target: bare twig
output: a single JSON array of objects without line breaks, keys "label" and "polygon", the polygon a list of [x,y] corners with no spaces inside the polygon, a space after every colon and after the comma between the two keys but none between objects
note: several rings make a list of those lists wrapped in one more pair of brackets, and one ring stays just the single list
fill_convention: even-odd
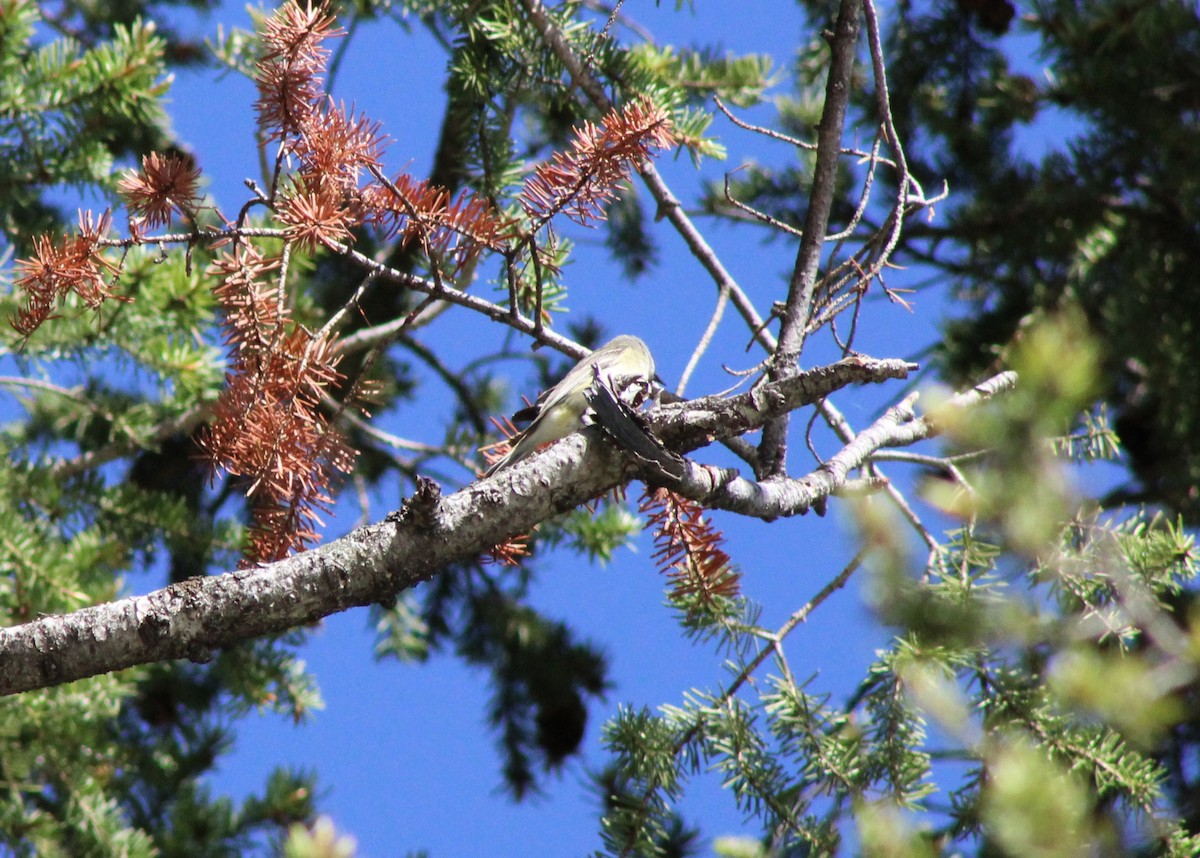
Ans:
[{"label": "bare twig", "polygon": [[718,288],[718,298],[708,324],[681,375],[675,390],[677,396],[682,397],[691,376],[714,336],[728,304],[729,292],[726,288]]},{"label": "bare twig", "polygon": [[[378,276],[378,271],[370,271],[362,280],[348,300],[328,319],[315,336],[314,340],[323,340],[332,335],[352,308],[357,307],[366,291]],[[343,354],[345,349],[340,350]]]},{"label": "bare twig", "polygon": [[[817,149],[817,144],[778,131],[767,127],[746,122],[732,113],[719,96],[714,94],[713,98],[716,105],[731,122],[738,127],[796,147],[812,151]],[[895,166],[893,162],[885,158],[877,158],[870,152],[850,147],[844,147],[840,150],[842,155],[858,157],[865,160],[874,160],[881,164],[889,166]]]},{"label": "bare twig", "polygon": [[[796,374],[812,309],[814,293],[835,192],[843,129],[850,96],[855,53],[860,24],[860,0],[842,0],[832,42],[832,53],[826,86],[825,101],[818,130],[818,147],[802,235],[781,319],[779,342],[768,370],[768,378],[775,380]],[[782,475],[786,467],[786,442],[788,419],[783,416],[764,427],[760,446],[760,477]]]},{"label": "bare twig", "polygon": [[[913,509],[904,495],[876,464],[882,451],[877,451],[872,454],[870,462],[872,473],[885,480],[886,484],[885,490],[892,502],[932,552],[938,550],[938,544],[936,539]],[[849,443],[856,435],[848,422],[834,404],[827,399],[818,404],[818,410],[843,443]]]},{"label": "bare twig", "polygon": [[733,196],[730,187],[729,177],[727,173],[724,180],[724,197],[729,204],[748,215],[753,219],[773,228],[796,237],[801,237],[802,234],[800,230],[790,225],[737,199]]},{"label": "bare twig", "polygon": [[621,13],[621,8],[626,0],[619,0],[609,8],[597,0],[583,0],[584,7],[607,16],[606,24],[601,33],[601,37],[608,38],[613,25],[618,22],[646,42],[654,42],[653,34],[636,20]]}]

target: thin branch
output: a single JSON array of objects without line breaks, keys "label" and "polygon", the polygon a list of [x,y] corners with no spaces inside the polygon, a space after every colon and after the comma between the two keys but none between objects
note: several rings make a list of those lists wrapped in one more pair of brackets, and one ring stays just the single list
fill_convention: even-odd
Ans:
[{"label": "thin branch", "polygon": [[487,433],[487,418],[480,410],[471,391],[468,386],[463,375],[455,372],[445,365],[434,351],[409,334],[405,334],[399,338],[421,361],[433,371],[444,384],[452,390],[476,432],[481,436]]},{"label": "thin branch", "polygon": [[[659,215],[669,220],[684,240],[691,252],[711,276],[719,289],[728,289],[730,299],[759,343],[769,352],[774,350],[775,340],[765,328],[765,323],[742,288],[725,268],[652,163],[646,162],[637,170],[657,204]],[[521,0],[521,4],[544,41],[567,70],[573,82],[579,86],[592,104],[604,113],[612,110],[612,103],[603,87],[574,52],[564,36],[554,24],[540,0]]]},{"label": "thin branch", "polygon": [[[801,239],[781,320],[779,343],[768,371],[768,377],[774,380],[787,377],[798,371],[797,363],[802,350],[813,306],[814,293],[835,192],[844,123],[850,97],[856,46],[860,27],[859,0],[841,0],[833,42],[822,115],[818,128],[818,147]],[[761,477],[782,475],[786,468],[786,444],[788,421],[786,415],[764,427],[760,447]]]},{"label": "thin branch", "polygon": [[725,175],[724,182],[724,196],[726,201],[737,209],[747,214],[750,218],[775,229],[798,238],[802,236],[802,232],[796,228],[735,198],[730,191],[729,173]]},{"label": "thin branch", "polygon": [[586,8],[607,16],[606,24],[600,34],[601,38],[608,38],[614,24],[618,22],[643,40],[652,43],[654,39],[651,32],[634,19],[621,13],[621,8],[626,0],[619,0],[610,8],[606,8],[604,4],[594,0],[583,0],[582,5]]},{"label": "thin branch", "polygon": [[[828,582],[807,602],[800,608],[774,633],[763,633],[755,629],[747,630],[770,642],[770,646],[764,647],[742,668],[729,684],[711,703],[707,708],[716,709],[729,705],[735,696],[772,653],[779,655],[781,661],[786,667],[786,659],[783,658],[781,644],[788,634],[807,619],[811,612],[844,586],[855,571],[860,567],[866,551],[861,549],[840,573]],[[701,713],[693,724],[673,745],[672,755],[678,757],[686,747],[702,734],[705,724],[705,715]],[[644,814],[648,810],[650,798],[655,790],[655,786],[648,786],[639,801],[640,812]],[[628,844],[622,855],[630,854],[633,844]],[[792,685],[796,684],[789,675],[788,680]]]},{"label": "thin branch", "polygon": [[394,340],[402,330],[411,330],[423,327],[451,306],[448,302],[435,299],[428,303],[423,301],[417,309],[399,317],[377,325],[361,329],[338,340],[337,347],[340,354],[354,354]]},{"label": "thin branch", "polygon": [[653,164],[647,163],[640,168],[639,173],[658,205],[659,215],[669,220],[684,240],[692,254],[708,272],[719,290],[724,289],[728,291],[731,302],[743,319],[757,342],[770,354],[776,348],[776,340],[766,328],[766,323],[736,279],[727,271],[717,255],[691,220]]},{"label": "thin branch", "polygon": [[729,301],[729,290],[719,287],[718,298],[708,324],[681,375],[675,390],[676,396],[683,397],[688,382],[691,376],[703,355],[708,348],[715,334]]},{"label": "thin branch", "polygon": [[[356,308],[369,287],[379,275],[377,271],[370,271],[362,280],[352,295],[328,320],[315,335],[314,340],[323,340],[331,336],[352,308]],[[344,354],[346,350],[339,347],[339,352]]]},{"label": "thin branch", "polygon": [[739,671],[730,684],[721,694],[719,700],[725,701],[735,695],[770,654],[781,652],[779,646],[793,630],[806,621],[813,611],[836,592],[845,586],[849,579],[860,567],[867,553],[867,548],[859,550],[846,566],[803,605],[799,608],[773,633],[761,633],[757,635],[770,642],[772,646],[763,649]]},{"label": "thin branch", "polygon": [[[903,148],[892,118],[884,57],[876,12],[872,0],[862,0],[873,70],[877,103],[881,121],[895,160],[897,175],[897,198],[891,214],[885,226],[889,227],[887,239],[874,264],[867,272],[867,279],[873,279],[886,263],[899,241],[903,220],[909,204],[909,194],[911,179]],[[918,207],[927,204],[922,193]]]},{"label": "thin branch", "polygon": [[50,467],[51,476],[57,480],[66,479],[95,469],[137,450],[152,446],[177,434],[189,435],[209,417],[211,405],[196,406],[177,416],[164,421],[152,430],[146,438],[128,438],[110,444],[104,447],[84,453],[74,458],[57,462]]},{"label": "thin branch", "polygon": [[[871,457],[872,471],[886,482],[886,492],[893,503],[932,552],[937,550],[938,544],[936,539],[924,524],[908,502],[904,495],[876,464],[881,456],[882,451],[876,451]],[[849,423],[833,403],[827,399],[818,404],[817,409],[829,425],[844,443],[849,443],[856,435]]]},{"label": "thin branch", "polygon": [[870,165],[864,178],[863,185],[858,204],[850,220],[844,229],[826,237],[826,242],[835,242],[840,243],[852,236],[865,214],[870,198],[878,165],[886,160],[878,158],[878,152],[882,142],[877,136],[870,153],[866,157]]},{"label": "thin branch", "polygon": [[980,458],[986,454],[986,450],[973,451],[949,456],[936,456],[903,450],[887,450],[876,453],[871,459],[875,462],[893,462],[917,465],[936,471],[952,475],[957,470],[956,463]]},{"label": "thin branch", "polygon": [[[727,118],[738,127],[796,147],[812,151],[818,149],[818,145],[773,129],[744,121],[731,112],[719,96],[714,94],[713,98],[716,105]],[[885,165],[895,167],[894,163],[885,158],[877,158],[871,153],[856,148],[844,147],[840,149],[841,155],[858,157],[865,160],[872,160]]]},{"label": "thin branch", "polygon": [[[421,442],[409,440],[377,428],[348,410],[342,410],[338,419],[352,425],[366,436],[391,449],[407,452],[413,452],[431,455],[440,455],[448,452],[443,448]],[[336,409],[342,404],[327,394],[323,394],[322,404],[331,409]]]},{"label": "thin branch", "polygon": [[102,409],[90,398],[83,392],[82,388],[68,389],[44,380],[18,377],[4,376],[0,378],[0,386],[36,390],[60,396],[82,405],[94,414],[108,421],[114,421],[114,415]]}]

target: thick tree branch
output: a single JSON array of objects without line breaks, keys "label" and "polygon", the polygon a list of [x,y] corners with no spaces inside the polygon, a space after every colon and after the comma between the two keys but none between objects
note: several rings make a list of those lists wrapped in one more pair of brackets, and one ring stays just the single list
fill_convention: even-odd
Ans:
[{"label": "thick tree branch", "polygon": [[[731,470],[702,466],[666,451],[661,456],[651,452],[637,454],[642,463],[639,475],[652,485],[662,485],[707,507],[765,519],[801,514],[847,487],[851,472],[863,466],[881,449],[910,445],[938,434],[938,425],[927,416],[918,416],[913,408],[917,397],[915,393],[889,410],[869,427],[849,440],[843,448],[812,473],[802,478],[776,478],[760,481],[743,478]],[[1005,372],[950,400],[950,407],[966,408],[1014,386],[1017,380],[1016,373]],[[757,410],[741,396],[728,401],[727,421],[733,426],[745,417],[747,408],[754,416],[751,422],[757,424],[777,410],[773,407]],[[840,372],[849,368],[855,358],[822,369]],[[690,442],[667,444],[672,449],[687,449]],[[667,436],[659,419],[654,419],[655,429]],[[788,383],[777,383],[772,390],[791,389]],[[806,373],[794,380],[811,378],[812,374]]]},{"label": "thick tree branch", "polygon": [[[206,578],[190,579],[152,593],[0,630],[0,695],[53,685],[139,664],[181,658],[204,661],[214,649],[296,627],[347,608],[386,601],[456,562],[463,562],[557,514],[573,508],[627,481],[633,473],[624,454],[596,432],[579,432],[514,467],[443,498],[432,481],[426,481],[398,514],[317,548],[276,563]],[[906,377],[915,367],[903,361],[855,358],[729,399],[716,397],[659,407],[646,416],[652,431],[681,453],[753,428],[785,410],[816,401],[847,385]]]}]

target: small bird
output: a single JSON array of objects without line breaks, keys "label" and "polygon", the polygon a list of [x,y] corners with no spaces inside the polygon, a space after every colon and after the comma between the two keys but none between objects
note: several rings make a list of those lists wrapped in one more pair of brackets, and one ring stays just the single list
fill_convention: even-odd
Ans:
[{"label": "small bird", "polygon": [[649,349],[641,339],[628,335],[620,335],[579,361],[560,382],[540,395],[534,404],[512,415],[514,421],[533,420],[515,440],[510,452],[488,469],[485,476],[489,476],[526,458],[542,446],[568,436],[579,429],[587,406],[584,393],[592,384],[597,373],[605,378],[618,396],[630,391],[648,392],[655,376],[654,361]]}]

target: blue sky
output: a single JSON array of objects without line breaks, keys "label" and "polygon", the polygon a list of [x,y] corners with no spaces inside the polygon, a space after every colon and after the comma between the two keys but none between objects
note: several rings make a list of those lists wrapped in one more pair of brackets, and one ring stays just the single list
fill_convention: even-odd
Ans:
[{"label": "blue sky", "polygon": [[[580,855],[597,848],[598,801],[587,791],[586,772],[604,764],[599,728],[622,704],[635,707],[679,703],[688,687],[716,689],[725,678],[720,652],[685,641],[664,601],[664,582],[652,566],[650,539],[644,537],[604,568],[561,553],[539,557],[533,604],[604,647],[610,659],[615,690],[591,714],[584,753],[535,800],[515,805],[500,790],[499,758],[485,723],[487,677],[446,656],[421,666],[374,662],[367,611],[355,610],[329,618],[312,635],[302,654],[319,681],[327,706],[299,727],[280,715],[253,715],[238,725],[235,753],[223,760],[210,786],[239,798],[260,789],[277,764],[316,769],[325,792],[321,804],[341,829],[357,838],[362,856],[390,856],[425,848],[432,856]],[[600,246],[602,233],[570,232],[584,246],[565,275],[574,309],[592,313],[614,333],[636,333],[649,343],[669,387],[677,379],[712,310],[716,289],[664,222],[656,228],[663,255],[660,267],[636,283],[628,283]],[[417,25],[410,34],[387,22],[360,29],[338,75],[334,96],[379,121],[391,139],[385,170],[425,174],[431,161],[441,116],[445,54]],[[778,625],[845,565],[855,550],[848,521],[836,501],[825,519],[812,515],[765,524],[716,513],[749,597],[763,605],[765,625]],[[253,140],[252,84],[208,70],[178,74],[169,106],[175,130],[196,155],[224,212],[233,213],[246,197],[242,179],[259,176]],[[695,10],[641,0],[623,6],[663,43],[718,46],[734,52],[769,52],[785,75],[795,49],[809,37],[795,3],[771,0],[734,4],[696,3]],[[794,671],[813,680],[808,690],[845,698],[889,635],[870,618],[862,578],[856,578],[793,633],[787,644]],[[763,242],[763,233],[701,220],[705,235],[763,313],[782,297],[795,252],[790,242]],[[935,289],[915,296],[915,313],[877,299],[869,302],[858,349],[877,357],[911,357],[934,340],[942,300]],[[695,200],[702,178],[717,179],[750,158],[786,164],[790,152],[718,121],[716,129],[731,154],[726,163],[707,163],[698,174],[687,157],[661,159],[659,167],[685,204]],[[733,382],[719,366],[748,367],[759,359],[742,351],[748,338],[741,321],[728,311],[713,348],[688,388],[692,396],[723,390]],[[710,837],[743,833],[756,835],[712,776],[702,776],[680,809]],[[501,326],[455,310],[419,335],[443,354],[471,357],[469,346],[494,350],[507,334]],[[452,407],[435,389],[420,404],[383,417],[382,428],[416,440],[439,442],[442,422],[428,417]],[[837,401],[856,428],[864,427],[903,390],[898,382],[879,389],[853,388]],[[346,496],[326,532],[332,538],[354,527],[361,510]],[[837,358],[824,337],[803,356],[806,367]],[[402,486],[373,499],[372,521],[397,506]],[[244,12],[231,8],[198,27],[249,23]],[[791,454],[794,473],[811,467],[800,442]],[[771,107],[767,105],[745,114],[750,121],[770,123]],[[528,379],[515,376],[512,392],[534,395]],[[732,464],[717,451],[702,451],[697,459]],[[910,273],[894,273],[888,283],[901,286]],[[822,454],[837,450],[825,439]]]},{"label": "blue sky", "polygon": [[[605,704],[592,710],[584,754],[539,798],[517,805],[500,792],[499,758],[485,723],[487,676],[448,656],[420,666],[373,662],[367,612],[358,610],[327,619],[303,651],[320,683],[327,707],[299,728],[278,715],[253,716],[239,726],[236,752],[223,761],[212,787],[239,796],[258,789],[276,764],[315,768],[326,791],[322,805],[342,829],[358,838],[361,856],[388,856],[423,847],[433,856],[580,855],[597,848],[598,801],[587,791],[586,772],[604,764],[598,729],[622,704],[637,707],[680,702],[685,688],[716,688],[725,679],[720,652],[685,641],[664,601],[663,581],[653,567],[648,537],[603,569],[566,555],[539,558],[533,604],[604,647],[611,661],[614,687]],[[614,332],[633,332],[649,342],[667,384],[675,381],[711,313],[715,290],[677,236],[659,227],[663,264],[640,282],[628,284],[599,247],[584,247],[566,274],[573,309],[591,311]],[[379,121],[390,138],[387,170],[428,171],[441,118],[445,55],[417,26],[409,35],[389,23],[358,30],[335,83],[334,95]],[[844,565],[854,551],[836,504],[828,518],[809,516],[767,525],[718,514],[731,554],[744,572],[745,593],[763,605],[767,625],[780,623]],[[252,142],[252,88],[246,81],[205,73],[180,75],[172,94],[175,129],[195,151],[224,209],[231,211],[243,200],[242,178],[258,175]],[[623,7],[665,43],[716,44],[733,52],[768,52],[784,74],[796,47],[809,36],[795,4],[760,1],[731,28],[726,4],[698,4],[695,13],[642,1]],[[858,582],[853,581],[792,635],[789,646],[797,670],[813,677],[812,688],[845,697],[888,634],[872,623]],[[782,295],[795,251],[790,244],[707,221],[702,227],[723,260],[763,310]],[[878,356],[907,356],[933,340],[936,308],[921,300],[916,314],[873,301],[871,333],[859,347]],[[712,775],[699,778],[681,809],[709,835],[754,834]],[[689,388],[696,395],[722,390],[732,382],[719,366],[747,367],[758,359],[741,351],[747,337],[740,323],[728,312],[716,347]],[[486,320],[453,314],[420,335],[448,355],[481,337],[493,349],[506,333]],[[730,152],[729,162],[706,164],[702,176],[715,179],[749,158],[785,163],[791,154],[721,122],[717,130]],[[678,194],[694,201],[700,177],[686,156],[658,164]],[[438,421],[421,422],[410,408],[387,418],[383,428],[417,439],[438,441]],[[882,403],[876,391],[859,390],[840,402],[851,420],[864,427]],[[359,510],[347,499],[329,529],[331,537],[352,527]],[[378,520],[399,498],[380,498],[370,517]],[[750,115],[751,121],[770,122],[771,108],[766,105]],[[572,232],[579,242],[601,241],[601,233]],[[804,360],[809,366],[835,356],[830,352]],[[514,378],[514,392],[536,393]]]},{"label": "blue sky", "polygon": [[[650,559],[651,543],[645,536],[604,569],[563,554],[539,559],[533,603],[607,650],[615,686],[605,704],[592,710],[583,758],[570,764],[539,798],[517,805],[500,792],[499,758],[486,724],[487,676],[448,656],[420,666],[373,662],[367,611],[353,611],[325,620],[302,653],[320,683],[327,707],[298,728],[276,715],[252,716],[239,726],[235,753],[224,760],[211,786],[238,796],[259,789],[274,765],[316,768],[326,793],[321,803],[340,827],[357,838],[362,856],[388,856],[423,847],[435,856],[581,855],[597,848],[598,803],[587,789],[587,771],[604,765],[599,726],[623,705],[638,707],[680,702],[683,690],[694,687],[715,689],[724,678],[721,653],[685,641],[664,601],[664,586]],[[677,379],[711,312],[715,289],[677,236],[660,227],[662,266],[639,282],[628,284],[600,247],[581,247],[577,263],[566,270],[573,308],[592,312],[614,332],[633,332],[649,342],[667,384]],[[410,36],[386,23],[357,31],[335,83],[334,95],[379,121],[391,138],[387,168],[422,175],[430,165],[443,105],[444,53],[417,27]],[[763,605],[768,624],[779,624],[842,567],[852,552],[837,512],[822,520],[813,515],[767,526],[718,515],[750,596]],[[195,151],[225,211],[234,210],[243,197],[242,178],[258,175],[252,145],[251,84],[205,73],[180,75],[172,94],[174,128]],[[624,6],[663,42],[718,45],[733,52],[771,52],[783,71],[805,34],[801,15],[792,3],[760,3],[761,15],[741,15],[736,28],[727,27],[727,9],[700,3],[695,15],[644,2]],[[845,696],[888,636],[872,624],[854,582],[792,636],[795,662],[820,688]],[[781,295],[795,253],[791,245],[709,222],[703,228],[724,261],[764,311]],[[713,776],[704,776],[690,791],[682,810],[710,836],[753,833]],[[696,395],[722,390],[733,382],[719,366],[747,367],[760,358],[743,353],[746,332],[729,312],[714,350],[689,388]],[[495,348],[506,333],[489,321],[454,315],[420,335],[448,355],[480,339]],[[703,176],[716,179],[749,157],[786,163],[791,154],[720,122],[720,133],[732,156],[728,162],[707,165]],[[906,354],[933,338],[932,317],[875,304],[906,336],[866,348],[879,355]],[[699,178],[688,157],[666,157],[658,165],[683,199],[695,199]],[[407,408],[388,417],[383,427],[408,437],[438,442],[438,421],[421,424]],[[352,526],[359,510],[347,499],[328,533],[335,536]],[[844,402],[849,418],[864,426],[880,403]],[[378,520],[399,499],[382,497],[370,517]],[[571,232],[580,243],[601,241],[601,232]],[[772,110],[764,106],[751,118],[768,123]],[[513,378],[513,392],[537,393]]]}]

